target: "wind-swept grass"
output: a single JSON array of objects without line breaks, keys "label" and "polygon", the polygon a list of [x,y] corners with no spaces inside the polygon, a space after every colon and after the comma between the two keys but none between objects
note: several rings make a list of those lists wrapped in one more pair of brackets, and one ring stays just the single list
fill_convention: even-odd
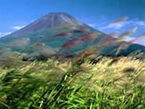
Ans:
[{"label": "wind-swept grass", "polygon": [[145,89],[144,85],[145,81],[145,64],[144,60],[138,60],[131,57],[125,57],[119,58],[117,62],[112,58],[103,57],[101,60],[94,64],[90,64],[90,59],[85,59],[83,64],[76,64],[75,60],[68,60],[63,62],[54,59],[50,59],[46,62],[36,62],[24,64],[20,66],[13,68],[0,68],[0,109],[113,109],[145,109]]}]

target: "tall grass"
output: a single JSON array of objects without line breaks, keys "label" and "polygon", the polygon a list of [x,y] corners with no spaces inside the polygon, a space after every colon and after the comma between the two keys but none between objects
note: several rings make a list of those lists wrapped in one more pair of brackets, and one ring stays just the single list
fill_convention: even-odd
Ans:
[{"label": "tall grass", "polygon": [[85,59],[83,64],[76,64],[76,60],[63,62],[56,60],[49,59],[47,62],[36,62],[25,64],[20,67],[20,66],[13,68],[1,68],[0,73],[0,109],[145,109],[145,89],[144,85],[145,81],[144,76],[145,78],[145,62],[140,60],[135,59],[130,57],[124,57],[120,58],[117,62],[110,64],[114,59],[105,57],[102,60],[95,64],[90,64],[90,59]]}]

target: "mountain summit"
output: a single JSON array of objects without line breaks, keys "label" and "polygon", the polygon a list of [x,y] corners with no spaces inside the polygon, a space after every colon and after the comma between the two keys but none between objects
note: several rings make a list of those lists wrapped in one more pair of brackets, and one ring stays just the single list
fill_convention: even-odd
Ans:
[{"label": "mountain summit", "polygon": [[66,13],[60,12],[55,12],[57,13],[53,12],[55,13],[51,13],[44,16],[33,22],[20,30],[17,31],[11,34],[11,35],[16,36],[20,35],[24,35],[28,33],[32,32],[36,31],[34,32],[44,29],[49,29],[56,26],[66,23],[68,24],[81,23],[78,21],[73,17]]}]

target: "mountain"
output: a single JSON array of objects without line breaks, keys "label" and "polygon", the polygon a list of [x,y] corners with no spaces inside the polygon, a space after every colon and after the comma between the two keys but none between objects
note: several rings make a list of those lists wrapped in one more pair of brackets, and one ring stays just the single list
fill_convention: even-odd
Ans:
[{"label": "mountain", "polygon": [[[78,20],[66,13],[58,12],[56,13],[51,13],[46,15],[23,28],[11,34],[4,37],[0,38],[0,49],[4,51],[5,52],[19,52],[24,53],[31,54],[32,58],[34,56],[38,56],[43,54],[48,55],[52,54],[71,55],[77,54],[82,51],[89,47],[103,45],[104,47],[102,51],[100,53],[104,55],[111,55],[115,54],[115,51],[113,51],[121,45],[125,43],[128,44],[125,42],[120,42],[116,43],[116,39],[97,30]],[[139,50],[145,53],[145,47],[141,45],[136,44],[132,44],[127,46],[127,48],[120,51],[121,54],[126,55],[134,51]],[[106,45],[109,41],[114,43],[115,44],[112,44]]]},{"label": "mountain", "polygon": [[76,23],[80,24],[79,23],[76,19],[69,15],[65,13],[51,13],[47,15],[46,15],[43,17],[35,21],[29,25],[20,30],[15,32],[10,35],[11,36],[18,36],[25,35],[30,32],[34,32],[44,29],[49,29],[58,25],[66,23],[72,24]]},{"label": "mountain", "polygon": [[[13,40],[22,38],[26,37],[24,38],[30,38],[32,42],[34,37],[34,42],[36,42],[37,39],[41,40],[43,40],[39,38],[44,38],[44,37],[48,39],[49,37],[50,39],[51,34],[52,34],[68,31],[68,32],[74,28],[76,28],[80,26],[81,28],[81,25],[88,28],[88,26],[77,20],[73,17],[65,13],[57,12],[59,13],[51,13],[47,15],[46,15],[39,19],[35,21],[23,28],[11,34],[0,39],[0,43],[6,43]],[[33,37],[33,35],[34,35],[36,36]],[[57,27],[58,28],[56,28],[53,27]],[[54,29],[53,29],[51,28],[55,28]]]}]

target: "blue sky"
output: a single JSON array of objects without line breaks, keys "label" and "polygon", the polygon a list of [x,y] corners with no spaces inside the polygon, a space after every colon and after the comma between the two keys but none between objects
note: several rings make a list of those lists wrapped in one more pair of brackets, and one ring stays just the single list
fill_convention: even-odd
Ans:
[{"label": "blue sky", "polygon": [[[4,35],[11,32],[15,31],[28,24],[38,18],[45,15],[46,14],[52,12],[66,12],[70,14],[80,20],[104,32],[108,33],[116,30],[120,31],[124,31],[124,29],[130,29],[136,26],[138,27],[138,31],[137,31],[136,35],[143,33],[145,30],[145,0],[0,0],[0,36]],[[118,27],[118,26],[113,27],[104,29],[104,27],[109,25],[110,22],[115,21],[113,20],[126,16],[129,18],[127,22]]]}]

